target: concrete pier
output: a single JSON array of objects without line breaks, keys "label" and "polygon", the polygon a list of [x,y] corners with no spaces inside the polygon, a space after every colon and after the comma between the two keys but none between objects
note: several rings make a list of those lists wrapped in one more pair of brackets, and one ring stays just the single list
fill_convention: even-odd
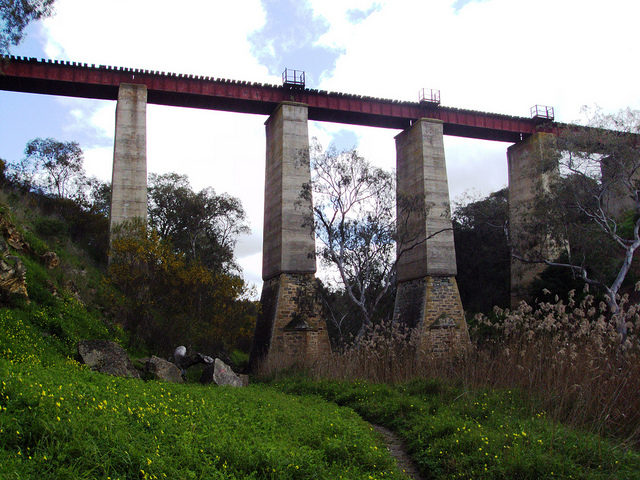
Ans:
[{"label": "concrete pier", "polygon": [[123,221],[138,218],[146,220],[147,216],[147,176],[146,153],[146,117],[147,89],[145,85],[131,84],[120,84],[116,112],[116,120],[114,154],[112,176],[112,192],[110,222],[110,237],[112,237],[115,227]]},{"label": "concrete pier", "polygon": [[[544,225],[534,225],[529,215],[534,207],[536,195],[548,189],[554,177],[558,175],[558,155],[555,135],[548,133],[537,133],[524,140],[509,147],[507,151],[508,163],[509,198],[509,227],[512,252],[527,258],[552,258],[559,253],[559,246],[551,244],[545,232]],[[531,301],[529,291],[532,283],[547,266],[543,264],[524,263],[512,257],[510,280],[511,304],[514,308],[522,300]]]},{"label": "concrete pier", "polygon": [[303,188],[310,183],[309,143],[308,134],[308,110],[305,104],[286,102],[279,105],[266,122],[266,157],[263,253],[263,288],[261,298],[262,310],[258,318],[251,355],[251,368],[255,369],[264,362],[275,365],[310,362],[331,351],[325,321],[321,319],[319,306],[316,296],[315,278],[316,264],[312,205],[311,198],[302,198]]},{"label": "concrete pier", "polygon": [[412,328],[417,328],[420,336],[420,346],[425,354],[446,354],[459,347],[466,345],[469,340],[467,327],[455,277],[457,272],[453,234],[451,229],[450,208],[443,139],[443,121],[423,118],[415,122],[413,126],[396,136],[397,164],[397,208],[399,241],[397,273],[398,287],[394,311],[394,320]]}]

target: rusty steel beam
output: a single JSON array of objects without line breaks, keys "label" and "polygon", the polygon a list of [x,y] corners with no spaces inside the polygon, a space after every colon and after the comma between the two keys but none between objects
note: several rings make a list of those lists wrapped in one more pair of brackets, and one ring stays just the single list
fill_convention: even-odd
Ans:
[{"label": "rusty steel beam", "polygon": [[[156,104],[268,115],[283,101],[293,101],[307,104],[310,120],[399,129],[406,129],[417,119],[425,117],[439,119],[444,122],[444,135],[510,142],[516,142],[540,130],[539,122],[533,119],[433,105],[426,103],[408,102],[308,89],[294,90],[280,86],[215,78],[81,63],[10,56],[0,58],[0,90],[112,100],[117,100],[118,86],[123,83],[145,84],[148,90],[148,103]],[[558,124],[550,124],[544,131],[555,131]]]}]

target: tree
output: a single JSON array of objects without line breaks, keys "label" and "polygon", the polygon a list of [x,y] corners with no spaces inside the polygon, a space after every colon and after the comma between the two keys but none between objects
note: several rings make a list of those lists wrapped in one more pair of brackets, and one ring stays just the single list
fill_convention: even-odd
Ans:
[{"label": "tree", "polygon": [[255,305],[248,300],[248,291],[242,279],[236,275],[212,271],[197,260],[189,260],[183,252],[176,251],[169,239],[164,238],[139,220],[120,224],[112,241],[111,260],[108,273],[110,282],[124,294],[121,303],[125,325],[132,334],[132,342],[138,341],[157,351],[170,352],[179,344],[208,353],[216,354],[240,347],[248,350],[256,314]]},{"label": "tree", "polygon": [[238,235],[249,231],[245,223],[245,213],[239,200],[227,194],[217,195],[212,188],[206,188],[197,193],[193,191],[187,177],[176,173],[161,174],[151,174],[148,193],[149,197],[148,207],[149,223],[152,228],[157,230],[162,238],[170,238],[175,248],[183,252],[190,258],[199,260],[208,267],[218,271],[230,271],[236,268],[233,259],[233,251]]},{"label": "tree", "polygon": [[27,143],[25,150],[25,156],[14,168],[14,178],[28,189],[35,189],[58,198],[70,198],[78,195],[82,196],[86,183],[86,178],[83,165],[84,159],[82,150],[77,142],[63,142],[50,138],[45,139],[37,138]]},{"label": "tree", "polygon": [[112,190],[111,182],[103,182],[95,177],[91,177],[87,179],[86,185],[88,189],[88,196],[86,203],[89,210],[93,213],[102,215],[108,217],[110,213]]},{"label": "tree", "polygon": [[0,0],[0,54],[8,54],[10,46],[18,45],[24,36],[24,30],[30,22],[49,16],[53,13],[53,4],[55,0]]},{"label": "tree", "polygon": [[376,309],[384,297],[392,289],[395,260],[395,192],[393,176],[389,173],[372,166],[354,150],[339,152],[333,148],[323,152],[321,146],[314,142],[311,151],[311,162],[312,176],[311,183],[303,188],[302,196],[306,198],[313,197],[314,228],[319,242],[318,253],[320,260],[327,266],[335,267],[349,299],[358,309],[362,317],[360,332],[372,324]]},{"label": "tree", "polygon": [[542,232],[548,242],[561,247],[557,258],[546,258],[537,252],[513,252],[514,257],[524,262],[537,263],[568,269],[588,284],[602,290],[623,342],[627,339],[627,324],[620,312],[619,297],[620,290],[632,266],[634,255],[640,244],[640,112],[628,109],[615,114],[604,114],[598,110],[591,112],[587,127],[564,128],[557,138],[557,148],[560,153],[558,174],[548,188],[537,195],[532,213],[525,221],[526,232],[532,237]]},{"label": "tree", "polygon": [[[394,175],[371,165],[353,149],[340,152],[334,149],[324,150],[315,142],[311,149],[311,183],[303,188],[301,195],[306,199],[313,197],[313,219],[308,220],[314,227],[319,243],[317,253],[322,263],[335,269],[348,298],[358,309],[360,325],[356,336],[360,337],[375,321],[392,318],[395,277],[398,259],[408,251],[440,232],[436,232],[427,238],[418,238],[406,227],[409,214],[423,204],[423,199],[404,197],[396,199]],[[400,207],[400,218],[396,218],[396,202]]]},{"label": "tree", "polygon": [[469,201],[466,205],[458,206],[453,213],[452,217],[458,272],[456,277],[462,302],[467,311],[488,313],[495,305],[506,307],[509,303],[510,254],[507,239],[504,233],[508,223],[508,190],[505,188],[491,194],[486,198],[475,201]]}]

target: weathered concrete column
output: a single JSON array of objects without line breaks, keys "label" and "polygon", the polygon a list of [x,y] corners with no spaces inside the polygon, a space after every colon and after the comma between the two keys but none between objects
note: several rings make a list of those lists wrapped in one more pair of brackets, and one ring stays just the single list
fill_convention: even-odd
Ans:
[{"label": "weathered concrete column", "polygon": [[455,277],[457,272],[453,233],[451,229],[450,208],[443,140],[443,122],[436,120],[423,118],[396,137],[397,161],[397,208],[399,241],[397,273],[398,287],[394,311],[394,321],[400,322],[411,328],[417,328],[423,352],[429,354],[446,354],[468,343],[469,339],[467,327]]},{"label": "weathered concrete column", "polygon": [[[558,155],[555,135],[548,133],[537,133],[507,149],[508,165],[509,197],[509,227],[512,252],[523,257],[551,258],[559,252],[558,246],[551,245],[545,231],[544,225],[537,225],[531,222],[530,214],[534,208],[536,195],[548,189],[553,178],[558,175]],[[529,291],[532,283],[541,272],[547,267],[543,264],[523,263],[512,256],[511,261],[510,287],[512,307],[516,307],[521,300],[531,300]]]},{"label": "weathered concrete column", "polygon": [[110,222],[110,237],[113,236],[114,228],[123,221],[138,218],[146,220],[147,214],[147,177],[146,154],[146,115],[147,89],[145,85],[133,84],[120,84],[116,109],[116,121],[114,153],[112,176],[112,192]]},{"label": "weathered concrete column", "polygon": [[286,102],[279,105],[266,122],[266,161],[263,239],[263,287],[261,299],[262,310],[257,321],[251,357],[252,369],[265,360],[274,365],[312,361],[322,354],[331,351],[325,322],[321,317],[316,297],[315,276],[316,267],[312,204],[311,198],[301,196],[304,186],[310,183],[309,145],[308,134],[308,110],[305,104]]}]

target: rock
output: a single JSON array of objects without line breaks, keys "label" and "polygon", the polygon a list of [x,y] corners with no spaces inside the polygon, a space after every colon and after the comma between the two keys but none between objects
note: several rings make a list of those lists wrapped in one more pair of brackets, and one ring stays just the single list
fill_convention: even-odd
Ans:
[{"label": "rock", "polygon": [[46,268],[51,269],[53,269],[59,266],[60,262],[59,258],[55,252],[51,251],[45,253],[40,257],[42,261]]},{"label": "rock", "polygon": [[17,257],[9,255],[5,252],[0,259],[0,292],[7,294],[18,294],[28,298],[26,283],[26,269],[21,260]]},{"label": "rock", "polygon": [[183,380],[180,369],[174,364],[157,356],[153,356],[147,360],[145,364],[145,372],[149,374],[153,379],[176,383],[183,383]]},{"label": "rock", "polygon": [[248,375],[236,375],[231,368],[218,358],[216,358],[214,364],[208,364],[204,367],[200,379],[200,383],[205,384],[215,383],[218,385],[229,385],[239,387],[248,385]]},{"label": "rock", "polygon": [[122,377],[140,378],[140,374],[135,368],[125,351],[121,346],[114,342],[106,340],[81,340],[78,345],[78,352],[83,363],[87,364],[91,368],[99,372]]},{"label": "rock", "polygon": [[230,366],[226,365],[223,361],[216,357],[214,364],[213,380],[217,385],[222,386],[228,385],[230,386],[239,387],[243,386],[242,381],[233,371]]},{"label": "rock", "polygon": [[31,252],[31,248],[29,244],[25,242],[20,234],[15,227],[11,222],[5,215],[0,215],[0,233],[7,243],[16,250],[21,251],[27,252]]}]

